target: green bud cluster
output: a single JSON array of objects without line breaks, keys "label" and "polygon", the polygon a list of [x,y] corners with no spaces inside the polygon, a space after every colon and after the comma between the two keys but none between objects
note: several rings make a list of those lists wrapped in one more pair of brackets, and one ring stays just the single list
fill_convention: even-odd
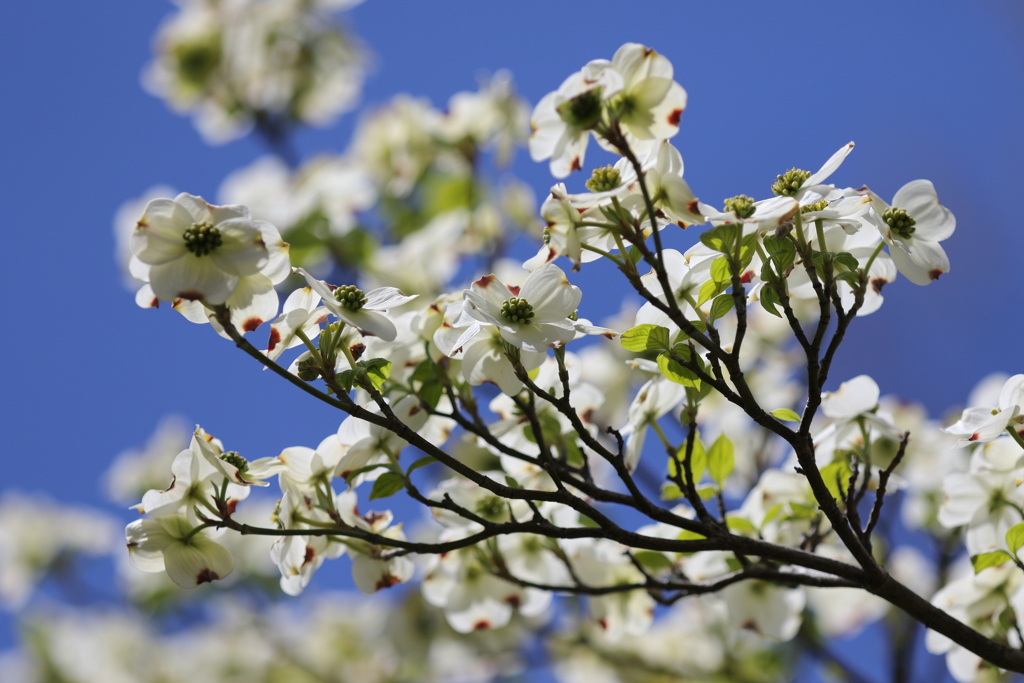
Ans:
[{"label": "green bud cluster", "polygon": [[223,461],[234,466],[241,473],[245,473],[248,468],[248,461],[236,452],[230,451],[221,454],[219,457]]},{"label": "green bud cluster", "polygon": [[551,239],[551,232],[549,227],[546,227],[543,232],[543,240],[544,244],[549,244]]},{"label": "green bud cluster", "polygon": [[805,206],[801,208],[801,214],[804,214],[814,212],[821,211],[827,208],[830,203],[826,200],[823,199],[813,203]]},{"label": "green bud cluster", "polygon": [[502,317],[513,323],[529,324],[534,315],[533,308],[526,300],[516,297],[511,297],[502,304],[501,311]]},{"label": "green bud cluster", "polygon": [[363,291],[352,285],[345,285],[339,287],[334,291],[334,295],[337,302],[347,309],[355,311],[359,310],[365,305],[367,298]]},{"label": "green bud cluster", "polygon": [[882,218],[889,226],[892,233],[901,238],[906,239],[910,238],[915,231],[916,220],[907,213],[905,209],[892,207],[888,209],[883,213]]},{"label": "green bud cluster", "polygon": [[304,381],[309,382],[316,380],[320,375],[320,369],[316,360],[311,357],[298,361],[297,373],[298,377]]},{"label": "green bud cluster", "polygon": [[780,196],[794,196],[806,180],[811,176],[811,172],[800,169],[791,168],[784,174],[778,175],[776,181],[771,188],[774,194]]},{"label": "green bud cluster", "polygon": [[726,212],[734,212],[738,218],[745,219],[753,215],[756,209],[754,205],[754,201],[751,197],[744,195],[739,195],[725,200],[724,205]]},{"label": "green bud cluster", "polygon": [[594,169],[591,177],[585,184],[588,190],[595,193],[604,192],[614,189],[619,186],[621,179],[620,172],[612,166],[608,165]]},{"label": "green bud cluster", "polygon": [[493,520],[499,518],[506,509],[506,504],[504,500],[497,496],[491,495],[483,497],[476,503],[474,511],[481,517],[488,520]]},{"label": "green bud cluster", "polygon": [[206,255],[210,253],[222,245],[222,237],[219,229],[207,222],[193,224],[182,235],[186,248],[193,254],[198,257]]},{"label": "green bud cluster", "polygon": [[602,111],[602,88],[595,89],[582,93],[558,106],[557,110],[562,120],[572,127],[584,130],[588,130],[594,127],[600,120]]},{"label": "green bud cluster", "polygon": [[578,319],[578,309],[575,309],[568,317],[568,319],[573,321],[577,321]]}]

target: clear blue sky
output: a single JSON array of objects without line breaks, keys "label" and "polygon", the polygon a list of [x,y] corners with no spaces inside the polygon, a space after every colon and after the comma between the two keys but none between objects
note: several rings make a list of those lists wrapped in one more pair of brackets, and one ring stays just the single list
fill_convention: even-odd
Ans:
[{"label": "clear blue sky", "polygon": [[[378,56],[363,101],[377,103],[402,90],[428,97],[439,107],[457,90],[473,88],[478,71],[511,68],[521,92],[533,103],[592,57],[609,57],[623,41],[644,42],[670,57],[691,99],[676,143],[686,160],[686,176],[697,195],[713,204],[740,192],[764,197],[775,174],[795,165],[813,170],[851,138],[858,146],[832,180],[841,185],[866,183],[887,199],[907,180],[928,177],[959,220],[956,234],[945,243],[953,269],[937,283],[922,289],[902,279],[887,289],[884,308],[855,325],[833,375],[835,382],[868,371],[884,391],[923,401],[935,414],[964,399],[972,384],[990,371],[1022,372],[1019,298],[1024,237],[1019,220],[1024,144],[1024,9],[1011,0],[829,3],[789,2],[369,2],[350,13],[351,23]],[[1,489],[43,490],[63,500],[102,504],[97,480],[116,452],[144,441],[164,413],[176,412],[202,424],[249,458],[273,455],[289,444],[315,445],[339,420],[328,408],[311,405],[204,327],[193,326],[168,310],[141,312],[122,286],[113,259],[111,216],[119,203],[160,182],[212,198],[223,176],[262,153],[251,139],[215,149],[204,145],[190,123],[141,90],[139,78],[156,24],[173,9],[169,2],[79,2],[39,0],[6,5],[0,21],[0,196],[2,200],[3,356],[0,404]],[[331,129],[301,135],[300,150],[345,149],[352,123],[350,116]],[[585,270],[577,280],[589,301],[614,309],[622,295]],[[552,182],[546,168],[521,155],[514,169],[542,194]]]}]

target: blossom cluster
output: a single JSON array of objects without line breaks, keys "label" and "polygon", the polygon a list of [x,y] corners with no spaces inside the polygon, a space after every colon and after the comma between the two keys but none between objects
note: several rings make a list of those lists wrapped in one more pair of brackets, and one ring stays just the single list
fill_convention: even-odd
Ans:
[{"label": "blossom cluster", "polygon": [[[908,605],[954,616],[964,630],[928,616],[928,649],[944,654],[957,681],[981,680],[996,669],[964,633],[980,634],[1011,665],[1024,621],[1023,559],[1024,374],[985,384],[958,422],[945,427],[890,397],[866,374],[835,385],[828,372],[849,325],[883,305],[883,288],[899,276],[926,286],[951,270],[942,243],[957,225],[929,180],[912,180],[886,200],[865,185],[841,187],[829,182],[855,146],[845,143],[815,171],[793,168],[766,178],[763,198],[737,195],[712,204],[696,198],[672,139],[681,127],[688,97],[666,56],[631,42],[610,58],[591,61],[538,102],[530,118],[529,152],[563,182],[583,168],[590,137],[619,159],[592,171],[579,192],[558,181],[540,206],[542,245],[521,265],[503,257],[509,222],[529,227],[522,188],[495,193],[479,176],[479,154],[492,149],[500,164],[523,136],[527,114],[505,73],[453,98],[445,113],[405,96],[364,117],[345,155],[313,159],[295,169],[269,157],[234,175],[222,186],[222,206],[189,194],[150,199],[131,229],[129,273],[143,283],[136,301],[148,309],[166,301],[192,322],[205,323],[287,381],[346,414],[331,434],[249,461],[200,428],[170,464],[171,486],[146,490],[126,534],[133,565],[190,587],[226,578],[235,568],[226,537],[264,535],[284,593],[300,594],[326,560],[348,555],[355,586],[370,594],[421,577],[421,595],[461,635],[550,616],[554,594],[587,595],[587,631],[610,653],[642,650],[679,633],[655,608],[685,604],[683,621],[726,629],[728,649],[794,640],[808,618],[826,638],[851,634]],[[571,269],[614,267],[645,303],[599,326],[583,316],[594,307],[559,264]],[[919,549],[890,545],[893,499],[902,503],[902,524],[949,541],[962,528],[975,573],[932,572]],[[240,520],[246,497],[275,477],[281,494],[267,526]],[[367,507],[402,492],[430,513],[430,523]],[[565,658],[584,672],[598,655],[566,646]],[[717,670],[726,654],[709,644],[703,668]],[[613,510],[638,512],[645,521],[627,528]]]},{"label": "blossom cluster", "polygon": [[164,21],[154,41],[154,59],[144,72],[143,82],[147,89],[168,101],[176,111],[194,113],[196,126],[206,140],[220,144],[238,137],[255,127],[287,127],[297,123],[324,125],[357,104],[368,59],[364,49],[331,17],[331,10],[345,9],[359,2],[350,0],[184,0],[176,13]]}]

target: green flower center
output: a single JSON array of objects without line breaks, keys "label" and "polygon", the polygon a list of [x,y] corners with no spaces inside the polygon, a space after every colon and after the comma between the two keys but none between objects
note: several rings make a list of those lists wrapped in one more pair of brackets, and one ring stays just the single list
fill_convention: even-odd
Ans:
[{"label": "green flower center", "polygon": [[501,311],[502,317],[512,323],[529,324],[534,315],[533,308],[526,300],[516,297],[511,297],[502,304]]},{"label": "green flower center", "polygon": [[235,467],[241,473],[245,473],[248,468],[248,462],[246,459],[236,452],[225,452],[219,456],[221,460]]},{"label": "green flower center", "polygon": [[476,503],[474,511],[481,517],[488,520],[494,520],[500,518],[506,509],[504,500],[497,496],[485,496]]},{"label": "green flower center", "polygon": [[584,130],[592,128],[600,119],[602,108],[602,101],[601,96],[603,88],[598,88],[582,93],[558,106],[557,110],[562,120],[572,127]]},{"label": "green flower center", "polygon": [[830,203],[826,200],[823,199],[813,203],[805,206],[801,208],[801,214],[804,214],[814,212],[821,211],[827,208]]},{"label": "green flower center", "polygon": [[222,237],[219,229],[207,222],[193,224],[183,234],[183,238],[187,249],[197,257],[201,257],[210,253],[222,245]]},{"label": "green flower center", "polygon": [[738,218],[743,219],[750,217],[755,211],[754,201],[751,197],[744,195],[739,195],[725,200],[724,204],[726,212],[734,212]]},{"label": "green flower center", "polygon": [[791,168],[784,174],[778,175],[776,181],[771,188],[774,194],[781,196],[794,196],[806,180],[811,176],[811,172],[800,169]]},{"label": "green flower center", "polygon": [[626,119],[638,109],[638,103],[635,96],[625,94],[623,91],[611,98],[608,104],[610,109],[621,119]]},{"label": "green flower center", "polygon": [[212,37],[207,39],[179,45],[175,47],[172,54],[176,58],[179,74],[182,80],[194,87],[203,88],[218,66],[221,60],[221,47],[219,38]]},{"label": "green flower center", "polygon": [[335,298],[339,304],[348,309],[355,311],[359,310],[365,305],[367,298],[363,291],[352,285],[345,285],[337,288],[334,292]]},{"label": "green flower center", "polygon": [[578,309],[575,309],[568,317],[568,319],[574,321],[578,321]]},{"label": "green flower center", "polygon": [[591,177],[585,184],[590,191],[596,193],[609,191],[619,186],[621,179],[619,171],[610,165],[594,169]]},{"label": "green flower center", "polygon": [[883,213],[882,218],[890,227],[890,231],[899,237],[905,239],[909,239],[916,230],[915,226],[916,222],[904,209],[892,207],[888,209]]}]

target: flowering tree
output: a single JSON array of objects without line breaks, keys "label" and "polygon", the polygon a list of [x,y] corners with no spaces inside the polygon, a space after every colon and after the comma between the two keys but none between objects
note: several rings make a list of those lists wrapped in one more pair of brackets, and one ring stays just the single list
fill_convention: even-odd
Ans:
[{"label": "flowering tree", "polygon": [[[787,642],[832,660],[827,641],[886,617],[890,622],[897,679],[909,666],[917,623],[958,681],[992,680],[1003,671],[1024,672],[1021,626],[1024,621],[1024,497],[1018,489],[1024,448],[1024,375],[985,380],[957,423],[944,427],[913,407],[883,396],[871,377],[846,378],[833,392],[832,366],[851,324],[883,305],[882,289],[898,275],[927,286],[951,269],[942,245],[956,225],[928,180],[911,180],[888,202],[867,188],[838,188],[826,181],[855,147],[846,143],[815,172],[792,168],[765,184],[765,199],[738,195],[710,205],[693,195],[674,138],[688,99],[665,56],[636,42],[583,66],[529,111],[504,73],[453,97],[445,113],[405,95],[362,118],[348,153],[299,161],[289,142],[297,126],[324,123],[354,105],[366,53],[329,14],[351,2],[189,1],[161,28],[145,83],[178,110],[192,112],[205,138],[220,143],[254,130],[274,153],[225,180],[219,205],[187,193],[157,192],[128,210],[126,267],[143,308],[172,307],[192,323],[207,324],[294,391],[339,410],[339,428],[270,457],[248,460],[199,426],[160,475],[128,477],[144,491],[126,535],[131,564],[189,588],[231,577],[250,537],[263,537],[285,593],[299,595],[325,561],[349,556],[354,584],[367,595],[419,577],[422,597],[458,635],[527,627],[584,595],[583,618],[550,638],[564,680],[626,667],[703,679],[772,680],[780,670],[755,664]],[[537,210],[521,181],[495,182],[486,162],[502,167],[522,142],[558,181],[582,178],[590,139],[619,160],[591,170],[582,193],[559,181]],[[599,327],[585,318],[588,303],[563,269],[600,269],[645,303]],[[893,539],[897,510],[905,526],[930,533],[941,550],[932,558]],[[248,513],[248,494],[275,478],[281,493],[271,514]],[[536,254],[520,265],[507,258],[513,242],[539,237]],[[684,638],[705,644],[702,653],[668,654],[656,645]],[[364,667],[395,680],[416,679],[367,655]],[[407,535],[416,507],[429,512],[435,526]],[[405,496],[407,516],[369,508]],[[971,564],[956,563],[962,527]]]}]

